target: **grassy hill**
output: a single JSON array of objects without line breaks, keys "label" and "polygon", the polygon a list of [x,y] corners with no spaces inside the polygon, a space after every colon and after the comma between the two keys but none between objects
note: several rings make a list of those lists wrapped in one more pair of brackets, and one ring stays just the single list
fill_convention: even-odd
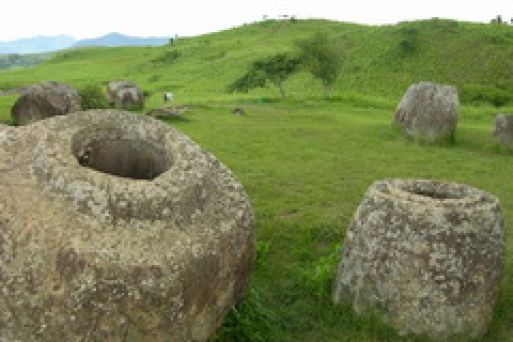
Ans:
[{"label": "grassy hill", "polygon": [[[138,82],[148,91],[174,90],[181,99],[194,101],[212,97],[218,98],[223,96],[225,86],[241,75],[253,60],[278,52],[294,49],[294,42],[320,30],[327,30],[345,46],[345,69],[335,88],[334,95],[343,96],[356,93],[374,97],[378,96],[396,100],[413,81],[430,80],[458,85],[463,102],[484,101],[500,104],[513,100],[513,26],[494,24],[475,24],[436,19],[426,21],[408,22],[396,25],[375,27],[319,20],[297,21],[267,21],[198,37],[180,39],[173,46],[138,48],[98,48],[78,49],[57,53],[53,59],[34,68],[0,73],[0,90],[51,78],[79,86],[88,83],[103,83],[116,78],[129,78]],[[321,95],[321,90],[306,73],[300,73],[286,83],[288,93],[296,97]],[[251,95],[274,96],[278,93],[275,88],[266,90],[256,90]]]},{"label": "grassy hill", "polygon": [[[332,306],[330,296],[333,276],[345,230],[365,190],[374,180],[392,177],[441,179],[467,183],[498,195],[510,228],[513,221],[513,155],[496,145],[490,134],[491,124],[498,109],[486,102],[507,102],[513,92],[513,27],[432,20],[377,27],[318,20],[304,21],[268,21],[198,37],[180,39],[173,46],[138,48],[91,48],[59,52],[49,61],[32,68],[0,72],[0,89],[8,89],[47,79],[65,81],[79,87],[88,84],[103,84],[111,79],[126,78],[136,81],[150,94],[148,108],[162,106],[161,90],[173,90],[177,102],[190,105],[186,120],[169,122],[212,152],[235,172],[249,193],[257,219],[257,255],[250,294],[246,302],[229,316],[215,341],[423,341],[419,338],[400,337],[373,316],[361,317],[354,315],[348,306]],[[286,83],[287,99],[280,99],[276,88],[256,89],[247,94],[226,94],[225,87],[243,73],[253,60],[277,52],[293,49],[295,41],[319,30],[328,30],[345,45],[347,64],[330,100],[322,98],[322,85],[305,73],[299,73]],[[457,84],[464,100],[455,144],[447,146],[418,145],[392,132],[389,126],[394,107],[409,83],[422,80],[431,80]],[[513,341],[513,230],[509,228],[506,267],[501,296],[489,332],[481,341]],[[0,118],[6,119],[15,97],[0,97]],[[248,116],[232,116],[231,109],[236,105],[245,106]],[[499,111],[513,111],[511,106]]]}]

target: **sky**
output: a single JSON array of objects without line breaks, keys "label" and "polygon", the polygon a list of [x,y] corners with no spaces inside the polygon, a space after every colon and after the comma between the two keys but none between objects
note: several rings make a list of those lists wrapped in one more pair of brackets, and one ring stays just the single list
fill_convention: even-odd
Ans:
[{"label": "sky", "polygon": [[211,1],[189,0],[146,0],[140,1],[118,0],[33,0],[17,1],[3,0],[0,9],[0,41],[5,41],[39,35],[70,35],[76,38],[91,38],[111,32],[119,32],[130,35],[141,36],[190,36],[229,28],[262,19],[264,15],[274,18],[280,15],[294,15],[300,18],[321,18],[369,24],[389,24],[407,20],[424,19],[436,17],[478,22],[488,22],[499,13],[508,20],[513,17],[513,0],[344,0],[221,0]]}]

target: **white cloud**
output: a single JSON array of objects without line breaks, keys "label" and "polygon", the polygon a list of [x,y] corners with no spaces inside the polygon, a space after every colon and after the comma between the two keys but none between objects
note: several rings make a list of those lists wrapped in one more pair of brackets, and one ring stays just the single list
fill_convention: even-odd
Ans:
[{"label": "white cloud", "polygon": [[281,14],[296,15],[300,18],[323,18],[364,23],[392,23],[404,20],[438,17],[472,21],[482,21],[487,22],[497,14],[501,14],[507,19],[513,17],[513,1],[497,0],[479,1],[457,0],[391,0],[387,1],[365,0],[225,0],[210,1],[190,0],[177,1],[161,0],[132,1],[124,0],[90,0],[84,1],[42,0],[28,0],[24,1],[4,1],[0,7],[0,40],[7,40],[42,34],[47,35],[66,34],[81,38],[91,37],[115,31],[133,35],[150,36],[191,35],[214,31],[261,19],[264,14],[274,17]]}]

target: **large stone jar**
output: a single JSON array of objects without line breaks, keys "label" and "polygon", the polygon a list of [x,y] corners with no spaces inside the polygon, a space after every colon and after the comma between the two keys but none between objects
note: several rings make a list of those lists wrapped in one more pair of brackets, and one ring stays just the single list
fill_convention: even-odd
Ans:
[{"label": "large stone jar", "polygon": [[334,302],[351,302],[356,313],[378,308],[385,320],[404,334],[425,334],[436,339],[443,339],[456,334],[478,337],[486,332],[497,296],[503,265],[505,230],[500,204],[496,198],[482,191],[465,185],[425,180],[387,180],[374,183],[368,190],[354,217],[345,239],[334,290]]},{"label": "large stone jar", "polygon": [[52,81],[48,81],[29,86],[21,96],[17,100],[11,111],[11,116],[17,125],[25,125],[54,116],[63,115],[81,110],[81,99],[78,90],[66,84]]},{"label": "large stone jar", "polygon": [[88,111],[57,117],[19,128],[0,129],[0,341],[204,341],[219,327],[225,314],[245,296],[254,248],[253,217],[246,193],[230,171],[212,156],[176,130],[151,118],[116,111]]},{"label": "large stone jar", "polygon": [[458,118],[459,99],[456,86],[445,85],[429,82],[421,82],[412,85],[408,88],[397,108],[393,120],[393,125],[399,127],[406,135],[418,140],[429,143],[442,142],[453,142],[455,138],[455,134]]}]

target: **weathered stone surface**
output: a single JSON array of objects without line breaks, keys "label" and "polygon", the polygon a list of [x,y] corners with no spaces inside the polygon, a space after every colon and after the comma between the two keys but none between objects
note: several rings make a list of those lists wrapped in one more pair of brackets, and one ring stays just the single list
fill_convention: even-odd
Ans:
[{"label": "weathered stone surface", "polygon": [[334,290],[334,302],[349,301],[356,312],[363,312],[372,307],[381,311],[385,319],[403,334],[425,334],[439,340],[457,333],[477,338],[486,332],[497,296],[503,265],[505,230],[500,204],[496,198],[480,190],[464,185],[424,180],[388,180],[374,183],[368,190],[356,212],[345,239]]},{"label": "weathered stone surface", "polygon": [[108,98],[109,103],[116,108],[121,109],[138,109],[143,108],[144,104],[144,95],[140,88],[133,82],[124,80],[117,80],[109,82],[107,90]]},{"label": "weathered stone surface", "polygon": [[178,105],[171,105],[166,107],[162,108],[153,109],[145,114],[155,118],[179,118],[188,110],[188,106]]},{"label": "weathered stone surface", "polygon": [[458,114],[459,100],[456,86],[443,85],[430,82],[420,82],[409,87],[398,106],[393,121],[393,125],[397,125],[403,130],[406,135],[431,143],[447,140],[452,141],[454,137],[458,119]]},{"label": "weathered stone surface", "polygon": [[122,112],[96,110],[57,117],[19,128],[0,130],[0,341],[204,341],[217,329],[226,313],[245,296],[253,253],[253,217],[246,193],[227,168],[181,133],[151,118]]},{"label": "weathered stone surface", "polygon": [[25,125],[54,116],[63,115],[81,110],[81,99],[77,90],[69,85],[52,81],[48,81],[33,85],[26,89],[21,97],[20,96],[11,110],[11,115],[17,125]]},{"label": "weathered stone surface", "polygon": [[513,114],[507,114],[499,113],[496,117],[494,124],[493,134],[499,144],[503,145],[510,149],[513,149]]}]

